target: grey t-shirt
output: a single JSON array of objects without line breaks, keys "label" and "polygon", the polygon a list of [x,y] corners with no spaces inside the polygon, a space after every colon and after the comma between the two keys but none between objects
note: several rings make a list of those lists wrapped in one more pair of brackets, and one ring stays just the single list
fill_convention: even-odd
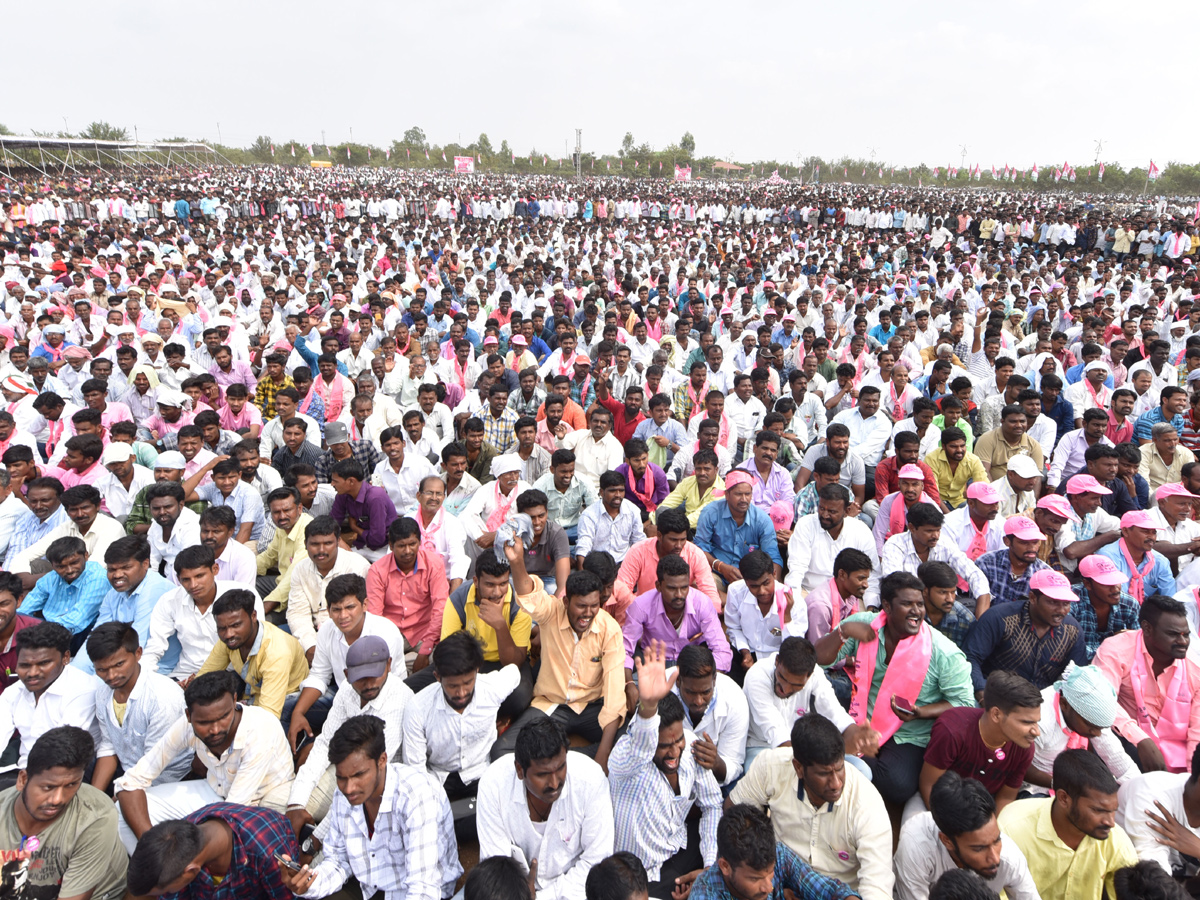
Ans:
[{"label": "grey t-shirt", "polygon": [[542,578],[555,575],[555,561],[569,556],[569,540],[562,526],[548,520],[541,539],[537,544],[526,549],[525,562],[527,572]]},{"label": "grey t-shirt", "polygon": [[116,900],[125,894],[128,857],[118,835],[118,819],[115,804],[104,793],[84,783],[70,804],[54,822],[37,836],[39,844],[29,859],[12,859],[24,838],[13,810],[19,794],[15,787],[0,793],[0,896],[8,900],[54,900],[93,891],[92,900]]},{"label": "grey t-shirt", "polygon": [[[853,485],[864,485],[866,480],[866,469],[862,458],[852,450],[848,450],[846,459],[841,466],[839,483],[848,489]],[[814,445],[808,449],[804,456],[801,467],[812,471],[817,460],[828,455],[826,443]]]}]

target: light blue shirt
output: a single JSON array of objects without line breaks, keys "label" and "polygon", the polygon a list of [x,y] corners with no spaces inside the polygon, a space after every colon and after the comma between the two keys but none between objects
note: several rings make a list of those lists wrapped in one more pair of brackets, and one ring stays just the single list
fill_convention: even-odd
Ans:
[{"label": "light blue shirt", "polygon": [[593,549],[602,549],[608,552],[618,564],[623,561],[629,549],[645,538],[640,509],[629,500],[623,500],[617,517],[613,519],[605,509],[600,499],[584,510],[579,520],[575,556],[584,557]]},{"label": "light blue shirt", "polygon": [[17,611],[26,614],[41,612],[45,620],[61,624],[74,634],[80,634],[92,625],[109,585],[105,568],[98,562],[88,561],[78,579],[68,584],[54,570],[40,577]]},{"label": "light blue shirt", "polygon": [[[1156,551],[1150,551],[1156,561],[1149,574],[1144,577],[1144,597],[1153,594],[1160,594],[1172,597],[1176,592],[1177,586],[1168,561],[1162,554]],[[1132,573],[1126,562],[1120,546],[1124,542],[1123,538],[1117,542],[1106,545],[1097,552],[1108,559],[1123,573],[1128,576]]]},{"label": "light blue shirt", "polygon": [[[97,678],[95,687],[96,718],[101,734],[96,753],[97,757],[116,756],[125,772],[129,772],[185,713],[184,692],[169,678],[142,667],[136,683],[127,701],[123,725],[118,723],[113,705],[113,690]],[[152,784],[178,783],[189,772],[193,754],[187,750],[168,764]]]},{"label": "light blue shirt", "polygon": [[15,559],[17,554],[43,538],[60,525],[67,521],[65,510],[60,506],[45,522],[41,522],[32,511],[26,510],[23,516],[17,519],[13,527],[13,533],[7,549],[6,560]]},{"label": "light blue shirt", "polygon": [[[125,593],[110,588],[101,601],[95,625],[116,621],[131,622],[139,637],[139,644],[144,648],[148,640],[151,614],[160,597],[177,587],[165,578],[151,569],[133,591]],[[89,673],[95,672],[86,648],[72,658],[72,664]],[[167,671],[173,671],[173,665]]]},{"label": "light blue shirt", "polygon": [[225,498],[214,483],[203,484],[196,488],[196,494],[199,499],[206,501],[213,506],[229,506],[236,515],[238,527],[248,521],[253,523],[251,537],[257,543],[265,526],[265,518],[262,495],[240,479],[229,497]]},{"label": "light blue shirt", "polygon": [[763,550],[776,565],[783,567],[774,525],[766,512],[754,505],[748,508],[744,521],[740,526],[733,520],[727,501],[722,499],[708,504],[701,513],[697,525],[695,544],[703,551],[711,554],[722,562],[735,567],[739,566],[742,557],[753,550]]}]

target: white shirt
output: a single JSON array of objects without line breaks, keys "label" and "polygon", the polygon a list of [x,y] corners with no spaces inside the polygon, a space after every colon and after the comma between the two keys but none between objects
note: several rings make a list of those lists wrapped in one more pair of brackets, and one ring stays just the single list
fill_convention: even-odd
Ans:
[{"label": "white shirt", "polygon": [[892,430],[892,422],[880,411],[865,419],[857,407],[838,413],[831,422],[845,424],[850,431],[851,446],[867,466],[877,466],[882,459],[883,451]]},{"label": "white shirt", "polygon": [[104,502],[112,516],[123,521],[128,516],[137,495],[142,489],[154,483],[154,474],[151,469],[135,464],[130,485],[127,490],[119,479],[110,472],[103,475],[97,481],[95,485],[104,498]]},{"label": "white shirt", "polygon": [[17,554],[8,562],[7,567],[10,571],[21,573],[30,573],[32,561],[45,555],[50,545],[60,537],[77,537],[84,541],[90,559],[102,563],[105,551],[115,541],[125,536],[123,526],[111,517],[102,513],[97,515],[86,534],[81,533],[74,521],[66,519],[46,535]]},{"label": "white shirt", "polygon": [[[115,756],[126,771],[131,770],[164,735],[176,721],[185,715],[184,693],[176,683],[143,665],[136,682],[127,700],[123,723],[118,722],[113,704],[113,690],[98,678],[94,680],[96,716],[101,736],[96,749],[96,757]],[[192,753],[184,753],[171,762],[154,783],[178,782],[190,772]]]},{"label": "white shirt", "polygon": [[336,693],[323,727],[306,760],[296,775],[288,802],[289,807],[305,807],[311,794],[329,766],[328,751],[329,741],[343,722],[352,717],[363,715],[375,715],[383,721],[386,752],[389,760],[397,760],[401,747],[404,713],[414,694],[400,678],[389,676],[377,696],[364,705],[352,684],[344,682]]},{"label": "white shirt", "polygon": [[510,664],[495,672],[477,674],[473,698],[464,710],[454,710],[447,703],[440,683],[431,684],[420,691],[409,705],[404,715],[402,751],[405,763],[428,771],[443,784],[450,773],[457,772],[464,785],[478,780],[490,764],[490,750],[497,737],[496,718],[499,707],[520,684],[521,674],[518,666]]},{"label": "white shirt", "polygon": [[370,476],[371,484],[385,489],[397,510],[406,508],[414,504],[420,483],[425,477],[436,476],[437,472],[425,457],[414,453],[410,454],[406,451],[399,473],[395,471],[390,460],[385,458],[378,463]]},{"label": "white shirt", "polygon": [[774,693],[774,678],[777,653],[758,660],[746,674],[743,688],[750,711],[747,747],[776,747],[791,740],[791,728],[797,718],[809,712],[818,712],[833,723],[842,732],[855,722],[838,702],[831,685],[820,666],[815,667],[803,689],[782,700]]},{"label": "white shirt", "polygon": [[523,784],[517,777],[513,760],[506,756],[491,764],[480,779],[477,797],[477,824],[480,858],[502,856],[514,858],[528,872],[530,861],[537,860],[536,900],[576,900],[583,896],[586,877],[593,866],[613,853],[614,819],[607,778],[599,765],[581,753],[567,752],[567,774],[560,796],[551,807],[548,819],[539,832],[530,818]]},{"label": "white shirt", "polygon": [[164,539],[163,527],[153,520],[147,534],[151,549],[151,567],[158,572],[160,564],[164,564],[161,573],[173,583],[178,584],[178,578],[174,570],[174,560],[178,553],[187,547],[200,544],[200,530],[199,515],[187,507],[183,507],[173,527],[169,539]]},{"label": "white shirt", "polygon": [[[439,509],[441,519],[435,530],[430,535],[427,528],[425,533],[433,543],[435,552],[448,563],[447,572],[448,579],[466,579],[471,562],[465,550],[467,538],[465,529],[459,520],[448,511]],[[415,508],[402,513],[416,519],[421,515],[420,510]]]},{"label": "white shirt", "polygon": [[77,726],[90,732],[94,741],[99,742],[101,734],[96,718],[94,689],[96,682],[94,677],[68,664],[38,699],[19,681],[12,683],[0,696],[0,743],[7,745],[16,731],[20,731],[20,751],[18,766],[24,769],[30,751],[38,738],[50,729],[65,725]]},{"label": "white shirt", "polygon": [[287,619],[292,635],[298,640],[305,651],[317,644],[317,630],[329,621],[325,591],[334,577],[341,574],[355,574],[365,578],[370,564],[364,557],[356,553],[339,548],[337,555],[329,572],[322,577],[311,559],[306,556],[296,561],[288,573],[291,580],[288,595]]},{"label": "white shirt", "polygon": [[1065,571],[1069,573],[1076,571],[1079,563],[1079,559],[1070,559],[1062,552],[1068,547],[1077,541],[1082,525],[1089,522],[1092,526],[1092,537],[1107,533],[1120,531],[1120,520],[1100,508],[1098,508],[1079,523],[1069,520],[1063,525],[1055,536],[1054,544],[1061,562]]},{"label": "white shirt", "polygon": [[[217,630],[212,611],[215,600],[229,590],[242,589],[243,584],[217,579],[214,602],[201,614],[192,598],[183,587],[177,587],[159,598],[151,614],[150,631],[143,654],[142,667],[154,671],[167,648],[170,637],[175,634],[182,647],[178,663],[170,676],[178,680],[196,673],[201,668],[218,640]],[[256,608],[260,621],[266,617],[261,600],[256,597]]]},{"label": "white shirt", "polygon": [[559,442],[563,448],[573,450],[576,456],[576,475],[587,482],[595,494],[599,496],[599,481],[602,473],[613,470],[623,463],[624,454],[622,445],[610,431],[599,443],[592,436],[590,430],[581,429],[570,433]]},{"label": "white shirt", "polygon": [[[1157,536],[1158,540],[1165,543],[1178,544],[1186,544],[1200,538],[1200,524],[1192,519],[1181,519],[1174,528],[1169,526],[1165,517],[1159,508],[1156,506],[1149,511],[1155,521],[1158,529]],[[1181,573],[1195,560],[1195,554],[1182,554],[1177,561],[1178,568]]]},{"label": "white shirt", "polygon": [[[345,683],[346,657],[350,646],[343,632],[327,621],[316,634],[316,649],[308,677],[301,683],[301,690],[310,688],[325,692],[332,676],[339,690]],[[370,635],[382,637],[388,645],[392,661],[391,673],[402,680],[406,675],[404,656],[404,643],[398,627],[387,618],[367,612],[359,638]]]},{"label": "white shirt", "polygon": [[[945,515],[941,533],[943,539],[948,539],[965,554],[974,538],[974,527],[970,517],[968,507],[965,505]],[[998,514],[994,520],[988,521],[986,535],[986,547],[984,553],[1004,548],[1003,535],[1005,517]]]},{"label": "white shirt", "polygon": [[1190,777],[1188,773],[1174,773],[1158,771],[1137,775],[1122,784],[1118,794],[1117,824],[1127,832],[1139,860],[1151,860],[1159,863],[1169,875],[1173,865],[1183,862],[1180,854],[1159,842],[1159,836],[1149,827],[1152,823],[1145,811],[1149,810],[1160,816],[1156,803],[1160,803],[1177,821],[1195,837],[1200,837],[1200,828],[1190,826],[1183,802],[1184,788]]},{"label": "white shirt", "polygon": [[756,397],[752,396],[744,403],[734,392],[725,399],[725,412],[737,428],[737,439],[744,441],[750,441],[756,435],[761,426],[767,412],[764,405]]},{"label": "white shirt", "polygon": [[231,538],[222,552],[217,558],[218,578],[250,586],[254,585],[257,575],[257,562],[255,553],[248,545]]},{"label": "white shirt", "polygon": [[[939,538],[938,542],[929,550],[928,561],[938,561],[947,563],[968,583],[972,596],[977,599],[985,594],[990,595],[991,589],[988,580],[972,561],[949,538]],[[886,540],[881,558],[882,576],[899,571],[915,572],[922,562],[915,549],[910,531],[905,531]]]},{"label": "white shirt", "polygon": [[807,605],[798,597],[794,598],[787,628],[781,627],[779,606],[787,589],[777,581],[775,601],[765,616],[761,612],[757,601],[742,580],[729,585],[724,609],[726,626],[730,643],[735,651],[749,649],[757,656],[777,652],[785,636],[804,636],[808,630]]},{"label": "white shirt", "polygon": [[[707,734],[717,746],[718,753],[726,765],[726,777],[722,784],[734,784],[743,772],[749,721],[749,710],[746,697],[742,689],[727,675],[717,672],[712,699],[700,720],[693,723],[689,710],[684,704],[684,726],[698,736]],[[679,696],[679,689],[677,681],[672,691]]]},{"label": "white shirt", "polygon": [[[1039,723],[1040,733],[1034,744],[1035,753],[1029,768],[1051,774],[1054,761],[1060,753],[1067,749],[1069,732],[1055,703],[1056,690],[1052,685],[1040,691],[1042,695],[1041,714]],[[1090,747],[1105,763],[1119,784],[1124,784],[1140,773],[1138,767],[1125,751],[1121,742],[1110,728],[1105,728],[1097,738],[1091,739]],[[1048,796],[1048,789],[1025,781],[1020,789],[1041,796]]]},{"label": "white shirt", "polygon": [[4,561],[15,524],[25,513],[29,509],[18,498],[14,491],[0,504],[0,564]]},{"label": "white shirt", "polygon": [[837,555],[843,549],[852,548],[862,551],[872,560],[871,583],[864,599],[868,606],[878,606],[879,557],[873,533],[869,527],[857,519],[848,517],[843,520],[840,536],[835,540],[820,525],[817,514],[813,513],[800,519],[796,524],[789,542],[789,569],[785,577],[786,584],[806,594],[823,584],[834,575],[833,565]]},{"label": "white shirt", "polygon": [[[923,811],[903,824],[893,862],[895,876],[894,897],[898,900],[928,900],[930,889],[941,875],[957,867],[939,838],[939,831],[930,812]],[[1016,843],[1010,840],[1002,840],[998,874],[986,882],[993,892],[1005,894],[1009,900],[1040,900],[1040,895],[1034,882],[1025,857]]]}]

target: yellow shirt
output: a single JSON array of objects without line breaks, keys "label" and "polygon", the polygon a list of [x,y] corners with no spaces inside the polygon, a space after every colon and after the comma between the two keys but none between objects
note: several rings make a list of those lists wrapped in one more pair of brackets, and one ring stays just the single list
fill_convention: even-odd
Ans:
[{"label": "yellow shirt", "polygon": [[1051,819],[1052,798],[1019,800],[1008,804],[1000,814],[998,821],[1003,833],[1019,847],[1025,856],[1032,876],[1042,900],[1101,900],[1103,889],[1109,897],[1116,897],[1113,876],[1118,869],[1136,864],[1138,859],[1130,839],[1120,826],[1114,826],[1107,839],[1101,841],[1085,836],[1076,850],[1072,850],[1059,838]]},{"label": "yellow shirt", "polygon": [[975,455],[979,458],[988,474],[983,480],[993,481],[1006,476],[1007,464],[1011,458],[1022,455],[1031,456],[1039,470],[1045,471],[1043,447],[1027,433],[1022,435],[1018,445],[1010,446],[1003,438],[1001,430],[997,427],[977,438],[974,448]]},{"label": "yellow shirt", "polygon": [[308,675],[309,669],[304,650],[294,637],[268,622],[260,622],[254,648],[250,647],[248,661],[243,655],[243,649],[230,650],[222,641],[218,641],[197,675],[229,669],[240,675],[246,683],[244,704],[261,708],[280,717],[287,695],[299,691],[301,683]]},{"label": "yellow shirt", "polygon": [[118,703],[115,699],[115,694],[112,702],[113,706],[114,714],[119,726],[123,726],[124,720],[127,710],[128,702],[124,703]]},{"label": "yellow shirt", "polygon": [[[479,608],[476,598],[476,589],[473,583],[469,589],[464,607],[464,616],[460,616],[453,603],[449,600],[444,604],[442,628],[439,640],[443,640],[451,634],[464,630],[479,640],[483,647],[485,662],[499,662],[498,642],[495,629],[478,617]],[[512,591],[510,587],[502,603],[502,614],[505,622],[509,622],[509,633],[515,645],[528,651],[531,638],[532,618],[520,607],[512,618]]]},{"label": "yellow shirt", "polygon": [[268,596],[264,598],[264,603],[278,603],[277,611],[286,610],[290,584],[289,571],[296,560],[306,557],[304,533],[307,526],[314,518],[307,513],[302,513],[297,522],[290,531],[285,532],[277,528],[271,541],[263,552],[257,556],[257,575],[264,576],[270,568],[277,567],[280,574],[276,586]]},{"label": "yellow shirt", "polygon": [[975,481],[989,482],[985,470],[978,457],[972,453],[966,453],[953,473],[943,448],[939,448],[925,456],[925,461],[932,471],[937,481],[939,494],[942,500],[952,508],[956,508],[964,502],[966,489],[969,483]]},{"label": "yellow shirt", "polygon": [[693,530],[697,529],[698,519],[704,507],[719,497],[718,492],[724,492],[724,481],[719,475],[712,486],[701,496],[698,488],[695,476],[691,475],[681,480],[678,484],[659,505],[658,510],[674,508],[683,505],[689,522],[689,527]]}]

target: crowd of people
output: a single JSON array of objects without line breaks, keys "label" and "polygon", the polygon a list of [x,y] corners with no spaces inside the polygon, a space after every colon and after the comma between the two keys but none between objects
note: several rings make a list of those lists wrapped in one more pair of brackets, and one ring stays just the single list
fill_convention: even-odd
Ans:
[{"label": "crowd of people", "polygon": [[61,183],[5,181],[0,198],[0,785],[0,896],[23,900],[138,897],[555,900],[838,898],[1081,900],[1184,897],[1200,858],[1200,463],[1200,233],[1177,206],[1034,194],[810,185],[531,178],[344,169],[221,168],[159,175],[98,173]]}]

